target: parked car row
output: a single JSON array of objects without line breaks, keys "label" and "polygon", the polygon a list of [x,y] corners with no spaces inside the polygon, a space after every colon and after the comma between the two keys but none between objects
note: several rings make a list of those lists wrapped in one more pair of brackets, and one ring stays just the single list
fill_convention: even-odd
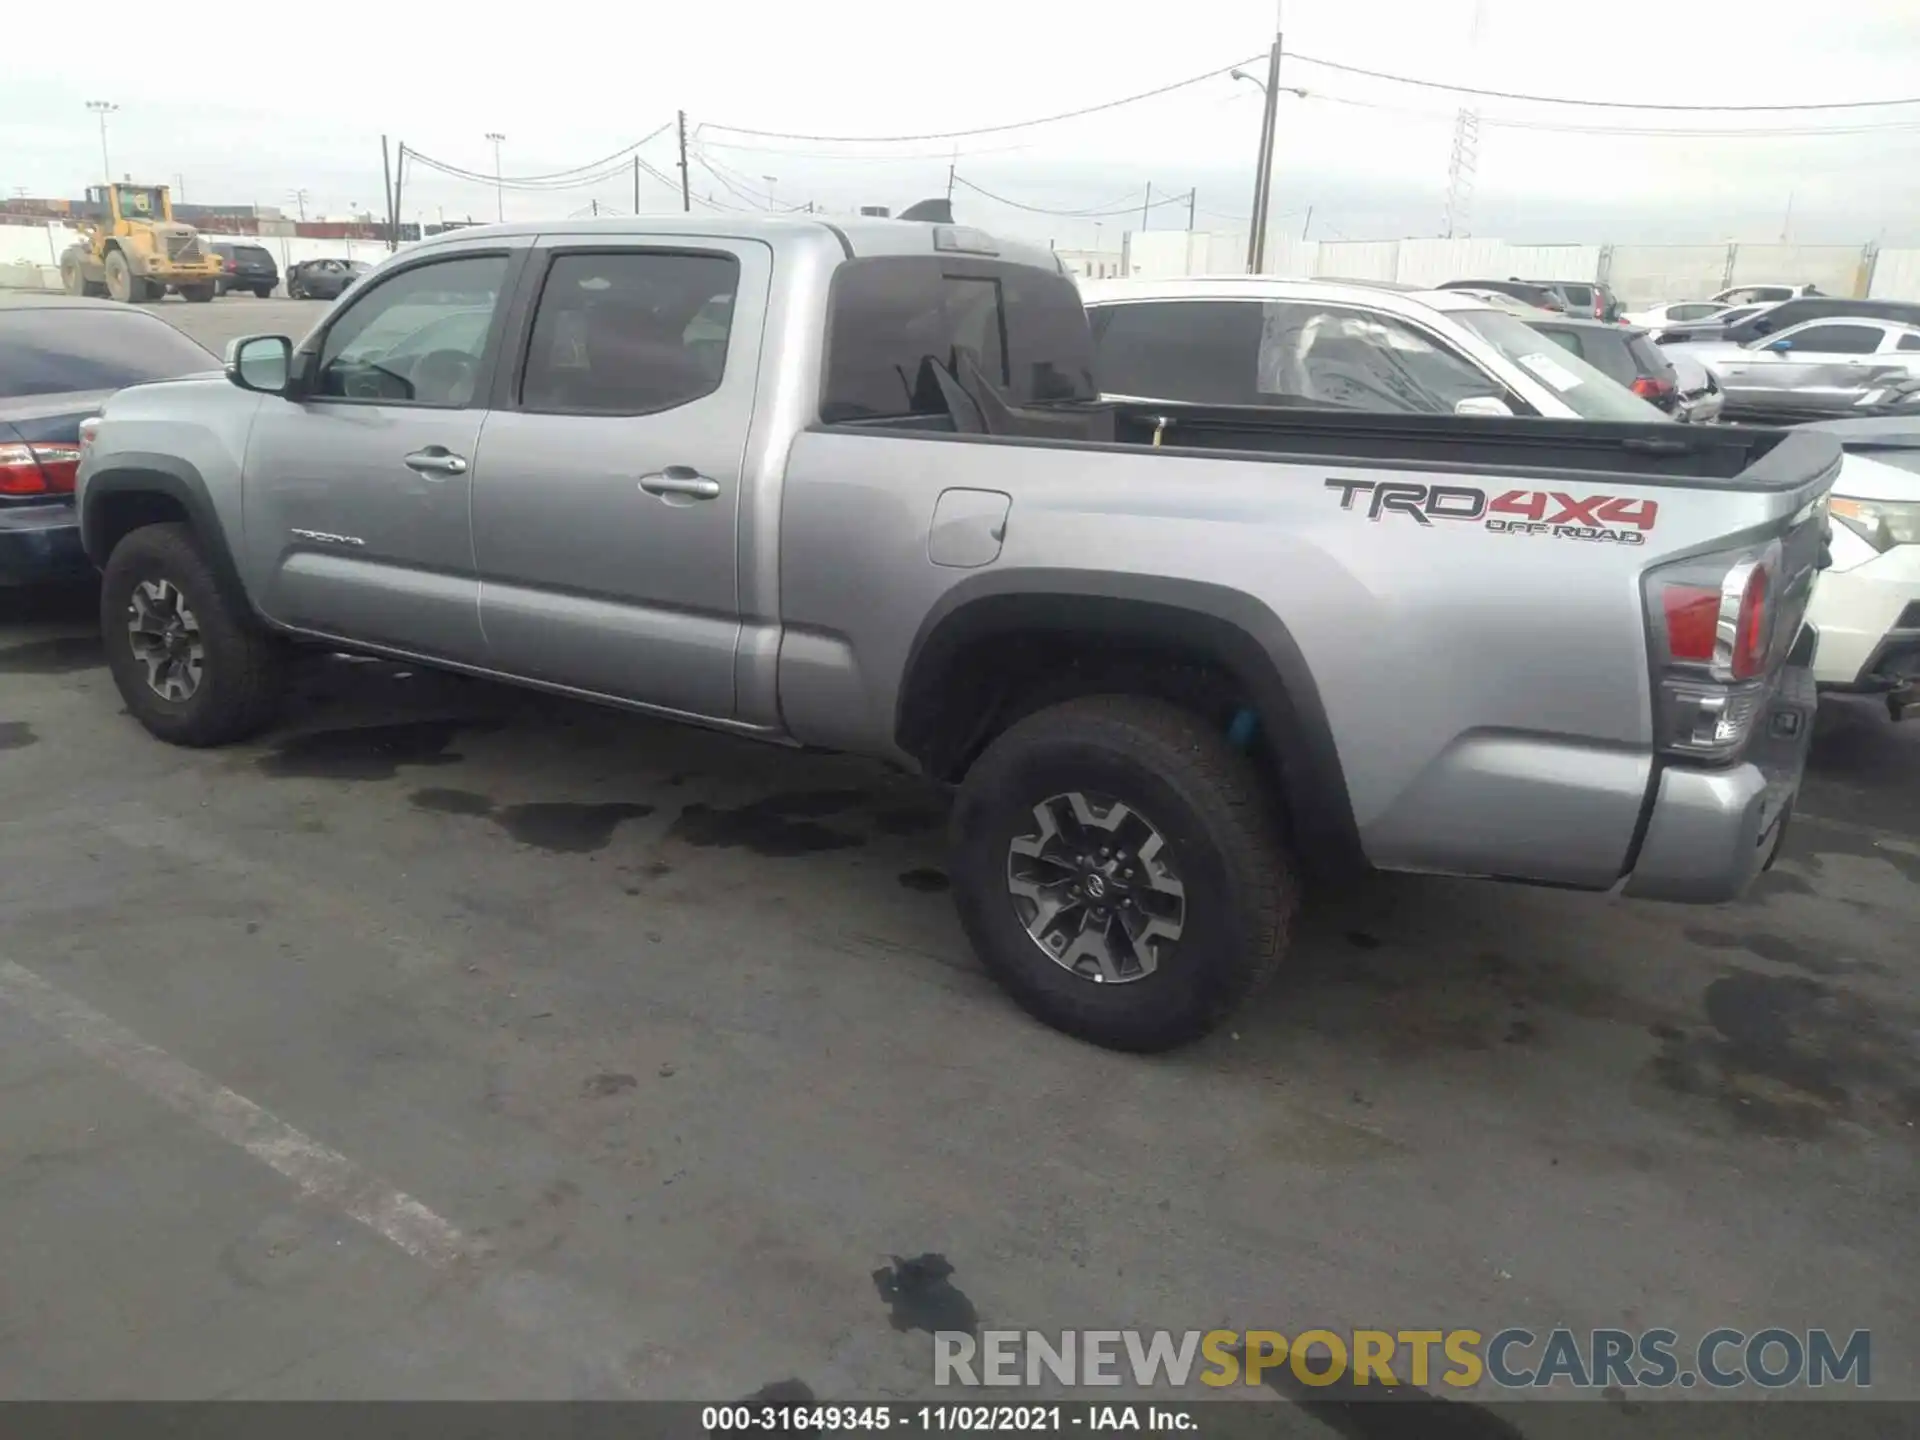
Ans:
[{"label": "parked car row", "polygon": [[[80,425],[73,513],[85,555],[103,571],[100,623],[126,710],[160,740],[204,747],[251,736],[281,708],[289,650],[314,645],[452,669],[760,738],[884,758],[957,788],[950,873],[965,932],[991,972],[1034,1015],[1117,1049],[1160,1050],[1213,1029],[1279,967],[1301,883],[1352,865],[1528,881],[1697,903],[1733,898],[1772,860],[1797,789],[1813,725],[1816,587],[1843,448],[1825,433],[1678,424],[1603,368],[1645,361],[1598,345],[1583,318],[1553,317],[1558,337],[1468,294],[1248,278],[1078,292],[1053,254],[943,223],[732,216],[604,222],[562,238],[525,225],[463,230],[412,247],[351,288],[304,340],[259,335],[232,344],[223,370],[121,389]],[[1845,487],[1833,509],[1891,555],[1907,520]]]}]

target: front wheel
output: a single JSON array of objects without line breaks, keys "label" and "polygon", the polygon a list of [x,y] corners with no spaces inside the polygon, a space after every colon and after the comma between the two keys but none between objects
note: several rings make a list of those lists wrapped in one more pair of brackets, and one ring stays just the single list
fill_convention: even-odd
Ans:
[{"label": "front wheel", "polygon": [[270,297],[272,292],[272,286],[269,285],[265,286],[256,286],[253,293],[260,299],[266,299]]},{"label": "front wheel", "polygon": [[179,285],[179,292],[185,300],[195,303],[204,303],[212,301],[215,297],[216,289],[215,281]]},{"label": "front wheel", "polygon": [[952,869],[961,922],[990,973],[1030,1012],[1053,1027],[1111,1049],[1146,1052],[1169,1049],[1207,1034],[1271,976],[1284,954],[1296,902],[1292,871],[1261,776],[1204,719],[1168,703],[1132,696],[1097,696],[1049,707],[1016,723],[991,744],[964,781],[954,812]]},{"label": "front wheel", "polygon": [[141,303],[147,299],[147,282],[134,274],[124,254],[117,249],[107,253],[104,261],[105,281],[109,295],[115,300],[124,303]]},{"label": "front wheel", "polygon": [[271,721],[281,690],[282,644],[226,597],[188,524],[164,523],[133,530],[113,549],[103,573],[101,604],[102,629],[110,670],[130,713],[156,737],[183,746],[206,747],[245,738]]}]

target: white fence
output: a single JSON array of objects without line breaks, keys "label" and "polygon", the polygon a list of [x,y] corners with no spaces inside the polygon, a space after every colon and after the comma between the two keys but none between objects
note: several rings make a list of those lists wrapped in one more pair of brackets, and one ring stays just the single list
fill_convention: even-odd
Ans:
[{"label": "white fence", "polygon": [[[1284,238],[1270,239],[1265,273],[1296,278],[1348,279],[1431,286],[1447,280],[1525,278],[1605,281],[1630,306],[1670,299],[1700,297],[1743,283],[1812,283],[1831,296],[1920,300],[1920,250],[1734,243],[1711,245],[1516,245],[1495,239],[1409,239],[1393,241],[1306,241]],[[1245,235],[1168,232],[1130,233],[1126,247],[1128,273],[1137,278],[1239,273],[1244,269]]]},{"label": "white fence", "polygon": [[[80,239],[80,232],[57,222],[30,226],[0,225],[0,288],[59,289],[58,263],[61,252]],[[282,274],[294,262],[323,258],[357,259],[372,264],[389,254],[385,242],[268,235],[229,235],[209,230],[200,231],[209,240],[259,245],[273,254]]]}]

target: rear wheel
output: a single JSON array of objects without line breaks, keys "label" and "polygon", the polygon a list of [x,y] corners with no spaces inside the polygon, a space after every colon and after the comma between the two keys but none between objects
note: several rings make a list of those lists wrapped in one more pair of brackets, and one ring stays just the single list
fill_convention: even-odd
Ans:
[{"label": "rear wheel", "polygon": [[1132,696],[1099,696],[1048,707],[1017,723],[991,744],[963,783],[954,814],[952,871],[962,924],[989,971],[1025,1008],[1051,1026],[1100,1045],[1128,1051],[1159,1051],[1196,1039],[1211,1030],[1271,976],[1284,954],[1296,900],[1291,864],[1278,838],[1276,818],[1258,773],[1204,719],[1168,703]]},{"label": "rear wheel", "polygon": [[62,259],[61,272],[62,287],[65,293],[72,296],[83,296],[87,288],[83,272],[76,257],[69,256]]},{"label": "rear wheel", "polygon": [[102,627],[110,670],[130,713],[157,737],[178,745],[201,747],[224,744],[253,734],[271,720],[280,695],[283,645],[225,595],[188,525],[168,522],[133,530],[114,548],[103,573],[101,601]]},{"label": "rear wheel", "polygon": [[258,299],[267,299],[272,295],[272,285],[261,285],[254,288],[254,293]]}]

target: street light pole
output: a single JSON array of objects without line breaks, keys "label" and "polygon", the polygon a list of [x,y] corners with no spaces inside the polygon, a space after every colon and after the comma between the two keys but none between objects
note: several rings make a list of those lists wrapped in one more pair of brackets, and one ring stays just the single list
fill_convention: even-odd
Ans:
[{"label": "street light pole", "polygon": [[104,180],[109,187],[112,183],[111,168],[108,152],[107,133],[107,116],[119,108],[117,104],[101,100],[91,100],[86,102],[86,108],[98,116]]},{"label": "street light pole", "polygon": [[769,210],[777,209],[777,201],[773,188],[778,182],[778,177],[770,175],[762,175],[762,180],[767,184],[767,198]]},{"label": "street light pole", "polygon": [[1265,259],[1269,212],[1271,208],[1271,183],[1277,127],[1277,107],[1279,95],[1285,92],[1306,100],[1309,93],[1305,88],[1279,85],[1280,58],[1282,51],[1282,35],[1277,31],[1269,55],[1268,75],[1265,82],[1239,69],[1230,72],[1232,78],[1249,81],[1262,90],[1264,98],[1263,121],[1256,170],[1256,180],[1249,238],[1248,269],[1250,273],[1260,273]]},{"label": "street light pole", "polygon": [[486,132],[485,138],[492,144],[495,151],[496,173],[497,220],[504,222],[504,192],[502,176],[501,146],[506,137],[502,132]]}]

